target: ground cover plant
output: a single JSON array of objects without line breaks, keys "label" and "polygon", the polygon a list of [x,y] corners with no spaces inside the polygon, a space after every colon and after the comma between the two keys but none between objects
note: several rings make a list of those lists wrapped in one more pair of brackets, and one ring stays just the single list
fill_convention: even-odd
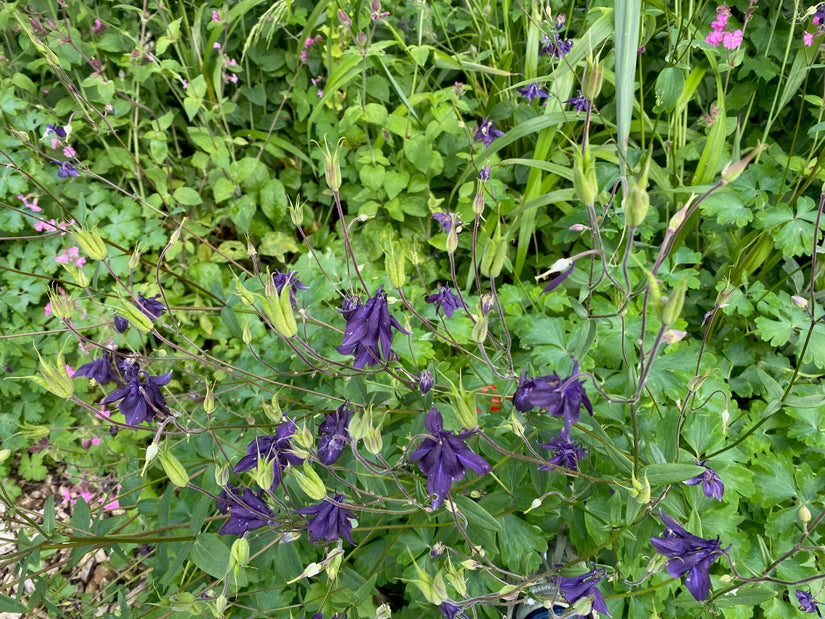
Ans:
[{"label": "ground cover plant", "polygon": [[820,612],[823,596],[823,434],[825,347],[820,231],[825,192],[822,57],[825,5],[796,2],[549,2],[259,2],[122,4],[12,1],[1,6],[0,361],[1,612],[48,617],[698,617],[781,617]]}]

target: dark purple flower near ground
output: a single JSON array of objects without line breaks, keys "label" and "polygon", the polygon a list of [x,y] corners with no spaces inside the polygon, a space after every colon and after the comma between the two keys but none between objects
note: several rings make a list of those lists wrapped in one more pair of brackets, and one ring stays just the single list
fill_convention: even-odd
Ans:
[{"label": "dark purple flower near ground", "polygon": [[[354,513],[327,500],[323,500],[316,505],[295,510],[298,514],[315,516],[308,523],[309,542],[315,543],[321,540],[328,542],[333,542],[342,538],[355,545],[351,534],[352,526],[350,519],[355,519]],[[333,502],[343,503],[345,499],[344,495],[336,494],[333,495]]]},{"label": "dark purple flower near ground", "polygon": [[347,442],[350,437],[348,429],[350,418],[354,410],[350,406],[349,399],[331,413],[327,413],[324,422],[319,426],[318,459],[323,465],[331,465],[339,459]]},{"label": "dark purple flower near ground", "polygon": [[500,137],[504,135],[504,132],[495,128],[494,121],[489,118],[489,116],[482,121],[473,137],[473,141],[476,142],[481,141],[484,145],[486,150],[488,149],[496,137]]},{"label": "dark purple flower near ground", "polygon": [[545,34],[542,39],[542,44],[539,49],[539,57],[546,54],[551,58],[562,58],[568,54],[571,50],[573,45],[573,41],[569,39],[562,39],[558,33],[554,33],[552,39]]},{"label": "dark purple flower near ground", "polygon": [[461,607],[449,601],[445,601],[439,605],[439,609],[444,617],[446,617],[449,619],[455,619],[461,615],[466,617],[466,613],[462,609]]},{"label": "dark purple flower near ground", "polygon": [[517,88],[517,92],[524,96],[528,99],[528,103],[531,104],[535,98],[547,98],[551,95],[545,91],[541,89],[538,82],[534,82],[526,86]]},{"label": "dark purple flower near ground", "polygon": [[98,384],[106,384],[110,382],[119,382],[119,380],[110,351],[106,349],[99,358],[81,366],[74,373],[75,376],[84,376],[94,380]]},{"label": "dark purple flower near ground", "polygon": [[272,278],[279,295],[285,285],[291,286],[290,291],[290,301],[294,306],[296,303],[296,289],[305,290],[309,288],[298,279],[297,271],[290,271],[283,273],[276,269],[272,276]]},{"label": "dark purple flower near ground", "polygon": [[117,331],[122,334],[127,330],[129,324],[127,319],[117,314],[114,314],[114,326]]},{"label": "dark purple flower near ground", "polygon": [[67,137],[67,133],[64,127],[51,123],[46,125],[47,129],[47,134],[51,132],[58,136],[59,138],[64,139]]},{"label": "dark purple flower near ground", "polygon": [[593,416],[593,409],[584,387],[585,381],[575,379],[579,372],[578,363],[574,358],[574,367],[571,376],[563,380],[555,374],[533,378],[528,378],[526,369],[522,371],[517,389],[513,396],[514,407],[521,412],[526,412],[537,407],[544,407],[554,416],[564,418],[564,427],[560,432],[560,437],[566,441],[570,440],[570,428],[580,419],[580,410],[583,405],[589,413]]},{"label": "dark purple flower near ground", "polygon": [[59,166],[58,173],[59,178],[75,177],[79,177],[79,172],[71,163],[64,161],[52,160],[52,162]]},{"label": "dark purple flower near ground", "polygon": [[442,231],[449,235],[452,228],[452,226],[461,226],[461,222],[457,214],[446,212],[439,212],[432,215],[435,220],[439,222]]},{"label": "dark purple flower near ground", "polygon": [[823,617],[818,607],[821,603],[816,601],[810,589],[807,592],[801,589],[795,590],[795,595],[799,604],[800,604],[801,610],[811,614],[816,613],[819,617]]},{"label": "dark purple flower near ground", "polygon": [[710,586],[709,568],[720,556],[728,551],[730,547],[722,549],[719,537],[714,540],[700,538],[689,533],[673,519],[660,511],[660,515],[665,525],[664,536],[660,538],[650,538],[651,543],[659,553],[670,559],[665,566],[671,578],[677,579],[686,573],[685,586],[697,601],[703,601],[708,597]]},{"label": "dark purple flower near ground", "polygon": [[466,440],[475,431],[463,430],[458,434],[443,429],[443,418],[434,406],[428,413],[425,419],[425,428],[432,436],[424,440],[419,448],[410,455],[410,462],[418,462],[419,470],[427,476],[427,490],[430,495],[436,495],[432,502],[432,510],[437,509],[449,492],[453,482],[464,479],[468,467],[481,477],[491,470],[490,465],[482,458],[473,452],[466,444]]},{"label": "dark purple flower near ground", "polygon": [[568,269],[556,275],[544,288],[541,293],[542,295],[550,292],[561,284],[568,277],[573,273],[574,269],[574,264],[571,263]]},{"label": "dark purple flower near ground", "polygon": [[[554,456],[549,461],[550,464],[563,467],[574,471],[578,470],[578,462],[586,457],[587,451],[578,443],[574,441],[566,440],[561,437],[554,437],[547,443],[540,443],[540,446],[544,447],[554,452]],[[555,470],[552,466],[543,465],[538,468],[541,470]]]},{"label": "dark purple flower near ground", "polygon": [[483,181],[488,181],[490,177],[491,173],[491,167],[488,165],[484,165],[479,171],[478,180]]},{"label": "dark purple flower near ground", "polygon": [[140,293],[138,293],[138,299],[136,305],[140,311],[144,314],[153,322],[163,314],[166,308],[164,304],[160,301],[158,301],[160,294],[150,298],[145,297]]},{"label": "dark purple flower near ground", "polygon": [[241,458],[234,468],[234,472],[238,473],[250,470],[257,467],[259,458],[272,461],[274,477],[271,489],[277,488],[281,481],[282,470],[290,464],[299,465],[303,463],[304,459],[295,454],[292,450],[290,437],[298,431],[294,421],[290,420],[279,425],[274,436],[266,436],[258,437],[247,445],[247,455]]},{"label": "dark purple flower near ground", "polygon": [[409,334],[389,312],[386,294],[381,286],[373,297],[364,304],[351,312],[348,318],[342,342],[336,349],[342,355],[354,355],[353,367],[358,368],[370,367],[381,364],[383,360],[390,358],[393,334],[392,327],[405,334]]},{"label": "dark purple flower near ground", "polygon": [[242,497],[234,496],[230,509],[230,516],[226,523],[222,526],[218,533],[222,535],[241,535],[264,526],[277,524],[274,520],[275,515],[263,499],[263,490],[259,490],[257,494],[248,488],[243,491]]},{"label": "dark purple flower near ground", "polygon": [[708,460],[697,461],[697,465],[705,468],[705,472],[683,482],[690,487],[702,483],[702,490],[707,497],[721,501],[723,496],[725,487],[718,474],[705,464]]},{"label": "dark purple flower near ground", "polygon": [[222,514],[226,514],[233,503],[237,502],[239,495],[238,490],[234,483],[228,482],[225,487],[222,488],[215,502],[217,510]]},{"label": "dark purple flower near ground", "polygon": [[583,95],[581,91],[579,91],[577,96],[564,101],[564,103],[570,104],[579,112],[586,112],[590,108],[591,102]]},{"label": "dark purple flower near ground", "polygon": [[432,372],[429,370],[423,370],[419,378],[419,382],[418,386],[420,391],[422,395],[427,393],[431,390],[434,385],[434,378]]},{"label": "dark purple flower near ground", "polygon": [[[569,604],[575,604],[578,600],[593,595],[592,610],[610,616],[602,593],[598,588],[598,584],[606,575],[606,570],[602,569],[595,569],[582,575],[575,577],[558,577],[553,581],[564,595]],[[581,617],[585,615],[577,615]]]},{"label": "dark purple flower near ground", "polygon": [[463,306],[460,298],[451,290],[449,286],[445,284],[443,287],[439,284],[437,292],[426,297],[425,301],[436,305],[436,314],[442,309],[447,318],[451,317],[455,310]]},{"label": "dark purple flower near ground", "polygon": [[348,293],[345,297],[340,310],[338,310],[343,316],[346,321],[350,320],[361,306],[361,302],[358,296]]},{"label": "dark purple flower near ground", "polygon": [[122,363],[120,367],[124,374],[126,385],[114,391],[103,400],[101,404],[110,404],[119,400],[118,409],[125,417],[126,423],[130,425],[138,425],[144,421],[153,419],[156,414],[168,412],[160,387],[166,385],[171,380],[172,372],[159,376],[152,377],[140,369],[137,363]]}]

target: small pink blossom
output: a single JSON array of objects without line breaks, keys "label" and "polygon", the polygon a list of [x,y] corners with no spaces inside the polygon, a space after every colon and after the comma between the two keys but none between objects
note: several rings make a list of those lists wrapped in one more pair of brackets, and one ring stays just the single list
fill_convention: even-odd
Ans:
[{"label": "small pink blossom", "polygon": [[319,99],[323,97],[324,91],[321,89],[319,89],[316,94]]},{"label": "small pink blossom", "polygon": [[45,88],[43,90],[44,95],[45,94],[49,94],[50,90],[51,89]]},{"label": "small pink blossom", "polygon": [[96,437],[91,439],[91,444],[95,446],[99,446],[101,443],[101,439]]},{"label": "small pink blossom", "polygon": [[706,36],[705,42],[717,48],[722,42],[725,34],[719,31],[713,30]]},{"label": "small pink blossom", "polygon": [[34,226],[36,231],[40,232],[45,231],[57,231],[57,228],[55,224],[55,220],[52,219],[47,222],[44,220],[38,220]]},{"label": "small pink blossom", "polygon": [[54,258],[55,261],[61,264],[68,264],[69,260],[69,258],[67,254],[64,253],[59,255]]},{"label": "small pink blossom", "polygon": [[60,140],[57,138],[51,138],[51,149],[55,150],[59,148],[60,146]]},{"label": "small pink blossom", "polygon": [[228,61],[228,66],[233,67],[237,66],[237,64],[236,59],[233,58]]},{"label": "small pink blossom", "polygon": [[814,37],[813,33],[805,32],[804,31],[803,38],[803,44],[808,47],[812,46],[814,38]]},{"label": "small pink blossom", "polygon": [[108,419],[110,418],[111,413],[102,405],[99,412],[97,414],[96,412],[96,417]]},{"label": "small pink blossom", "polygon": [[79,247],[75,246],[73,246],[67,250],[70,258],[78,258],[79,256]]},{"label": "small pink blossom", "polygon": [[221,48],[221,43],[216,41],[213,45],[213,49],[218,50],[222,49]]},{"label": "small pink blossom", "polygon": [[76,156],[76,152],[74,148],[70,146],[66,146],[63,150],[63,155],[68,159],[74,158]]},{"label": "small pink blossom", "polygon": [[66,363],[65,368],[67,373],[70,378],[74,376],[75,371],[73,367],[67,364]]},{"label": "small pink blossom", "polygon": [[[119,509],[119,502],[117,498],[114,498],[112,501],[103,505],[103,508],[108,510]],[[113,496],[116,496],[118,491],[123,487],[120,483],[112,493]]]},{"label": "small pink blossom", "polygon": [[743,33],[741,29],[737,29],[736,31],[732,32],[728,32],[724,33],[724,37],[723,42],[724,47],[730,50],[734,50],[738,48],[741,44],[743,40]]},{"label": "small pink blossom", "polygon": [[212,12],[212,16],[211,18],[213,22],[221,22],[222,20],[220,16],[220,12],[217,10],[213,10]]},{"label": "small pink blossom", "polygon": [[183,79],[182,83],[182,87],[185,91],[188,87],[188,81],[185,79]]},{"label": "small pink blossom", "polygon": [[39,198],[33,194],[29,194],[24,196],[21,194],[16,197],[22,201],[24,206],[28,208],[34,212],[41,212],[42,208],[38,206],[37,202]]},{"label": "small pink blossom", "polygon": [[812,19],[813,26],[814,25],[819,25],[820,21],[820,18],[816,16]]},{"label": "small pink blossom", "polygon": [[101,31],[104,27],[104,25],[99,19],[95,19],[94,22],[92,29],[93,32],[97,32]]},{"label": "small pink blossom", "polygon": [[238,77],[236,74],[232,74],[229,78],[229,81],[233,83],[233,84],[238,82]]},{"label": "small pink blossom", "polygon": [[51,315],[51,304],[52,303],[48,302],[45,307],[44,310],[45,316],[48,317]]},{"label": "small pink blossom", "polygon": [[301,63],[306,63],[307,61],[307,54],[306,50],[302,50],[299,55]]}]

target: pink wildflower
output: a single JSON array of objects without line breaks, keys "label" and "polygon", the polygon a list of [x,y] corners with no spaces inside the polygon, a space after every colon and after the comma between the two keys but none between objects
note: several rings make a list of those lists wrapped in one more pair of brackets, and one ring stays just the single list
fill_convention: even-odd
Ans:
[{"label": "pink wildflower", "polygon": [[319,89],[316,94],[319,99],[323,97],[324,91],[321,89]]},{"label": "pink wildflower", "polygon": [[104,25],[99,19],[95,19],[94,24],[92,30],[94,32],[98,32],[102,30],[104,26]]},{"label": "pink wildflower", "polygon": [[102,405],[99,412],[95,414],[97,417],[102,418],[106,418],[106,419],[110,418],[111,413],[105,407],[105,405]]},{"label": "pink wildflower", "polygon": [[99,446],[101,443],[101,439],[96,437],[91,439],[91,444],[95,446]]},{"label": "pink wildflower", "polygon": [[38,220],[34,226],[36,231],[40,232],[45,231],[57,231],[57,228],[55,224],[55,220],[52,219],[47,222],[44,220]]},{"label": "pink wildflower", "polygon": [[306,39],[304,45],[304,49],[306,49],[310,47],[313,43],[314,42],[313,38],[310,37]]},{"label": "pink wildflower", "polygon": [[68,254],[64,253],[59,255],[54,258],[55,261],[61,264],[68,264],[69,260]]},{"label": "pink wildflower", "polygon": [[212,13],[212,18],[211,18],[213,22],[221,22],[222,20],[220,16],[220,14],[218,10],[213,10]]},{"label": "pink wildflower", "polygon": [[213,45],[213,49],[218,50],[222,49],[221,48],[221,43],[216,41]]},{"label": "pink wildflower", "polygon": [[74,148],[70,146],[66,146],[63,150],[63,155],[68,159],[74,158],[76,156],[76,152]]},{"label": "pink wildflower", "polygon": [[814,37],[813,33],[805,32],[803,34],[803,44],[808,47],[812,46],[814,38]]},{"label": "pink wildflower", "polygon": [[228,61],[228,66],[233,67],[237,66],[237,64],[236,59],[233,58]]},{"label": "pink wildflower", "polygon": [[59,148],[60,146],[60,140],[57,138],[51,138],[51,149],[55,150]]},{"label": "pink wildflower", "polygon": [[75,246],[73,246],[67,250],[70,258],[78,258],[79,256],[79,247]]},{"label": "pink wildflower", "polygon": [[51,315],[51,304],[52,303],[48,302],[45,307],[44,310],[45,316],[48,317]]},{"label": "pink wildflower", "polygon": [[16,197],[22,201],[24,206],[30,209],[34,212],[41,212],[42,208],[38,206],[37,202],[39,198],[33,194],[29,194],[25,196],[21,194]]},{"label": "pink wildflower", "polygon": [[307,61],[307,53],[305,49],[301,51],[299,56],[302,63],[306,63]]},{"label": "pink wildflower", "polygon": [[182,87],[185,91],[188,87],[188,81],[185,79],[183,79],[182,83]]},{"label": "pink wildflower", "polygon": [[65,368],[67,373],[70,378],[74,376],[75,371],[73,367],[67,364],[66,363]]},{"label": "pink wildflower", "polygon": [[741,44],[743,39],[743,33],[741,29],[737,29],[736,31],[732,32],[728,32],[724,33],[724,37],[723,42],[724,47],[730,50],[734,50],[738,48]]},{"label": "pink wildflower", "polygon": [[229,78],[229,81],[233,83],[233,84],[238,82],[238,77],[236,74],[232,74]]},{"label": "pink wildflower", "polygon": [[717,48],[722,42],[725,34],[719,31],[713,30],[706,36],[705,42]]}]

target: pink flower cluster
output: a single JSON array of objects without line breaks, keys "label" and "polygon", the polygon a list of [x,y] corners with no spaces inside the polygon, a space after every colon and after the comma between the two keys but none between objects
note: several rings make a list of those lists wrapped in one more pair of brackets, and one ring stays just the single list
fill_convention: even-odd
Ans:
[{"label": "pink flower cluster", "polygon": [[816,32],[811,32],[803,31],[803,44],[808,47],[812,46],[815,38],[821,35],[825,29],[825,5],[821,3],[814,7],[815,11],[812,18],[812,24],[817,27]]},{"label": "pink flower cluster", "polygon": [[717,8],[717,14],[716,19],[711,22],[711,32],[706,36],[705,42],[715,47],[722,45],[727,49],[734,50],[740,46],[743,40],[743,32],[740,28],[734,31],[726,30],[731,13],[729,7],[722,5]]},{"label": "pink flower cluster", "polygon": [[61,236],[65,235],[68,228],[74,225],[75,221],[71,220],[68,222],[58,222],[54,219],[47,220],[40,219],[35,222],[34,226],[36,231],[41,232],[59,232]]},{"label": "pink flower cluster", "polygon": [[63,250],[63,252],[54,258],[55,261],[61,264],[67,265],[71,262],[76,267],[82,267],[86,262],[86,258],[79,255],[79,247],[74,246]]},{"label": "pink flower cluster", "polygon": [[[83,498],[86,503],[91,505],[94,498],[91,485],[84,481],[71,488],[63,488],[61,492],[64,500],[73,506],[77,502],[78,498]],[[115,497],[113,500],[103,505],[103,509],[110,510],[119,509],[119,501]],[[112,495],[116,497],[116,492],[123,487],[119,484]]]},{"label": "pink flower cluster", "polygon": [[26,195],[19,194],[17,198],[22,201],[24,206],[30,209],[34,212],[41,212],[42,208],[37,204],[39,197],[31,193]]},{"label": "pink flower cluster", "polygon": [[301,63],[307,63],[307,52],[310,47],[315,43],[322,41],[322,36],[318,34],[315,38],[309,37],[304,41],[304,47],[300,53],[300,59]]}]

